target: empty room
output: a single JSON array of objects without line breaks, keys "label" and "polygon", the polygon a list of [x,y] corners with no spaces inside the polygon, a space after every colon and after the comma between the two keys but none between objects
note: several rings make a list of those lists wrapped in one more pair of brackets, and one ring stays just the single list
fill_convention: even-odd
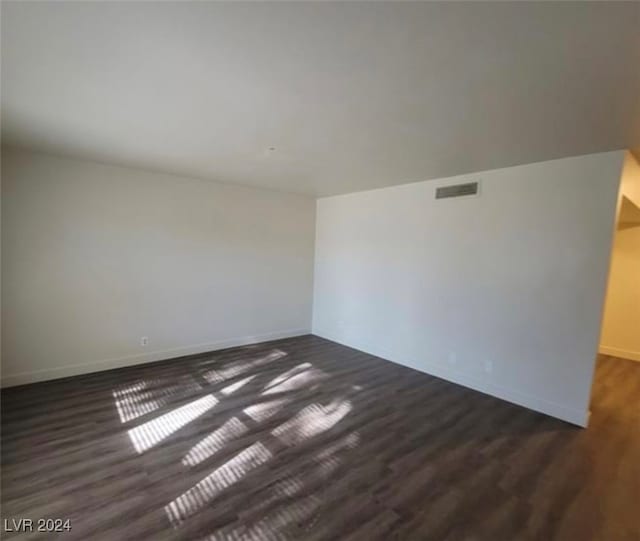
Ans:
[{"label": "empty room", "polygon": [[640,541],[640,26],[640,2],[24,1],[1,1],[1,537],[5,539],[247,541]]}]

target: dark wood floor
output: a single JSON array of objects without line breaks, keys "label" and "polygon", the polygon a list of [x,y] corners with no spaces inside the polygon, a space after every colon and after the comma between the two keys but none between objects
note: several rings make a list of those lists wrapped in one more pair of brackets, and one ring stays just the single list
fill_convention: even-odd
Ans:
[{"label": "dark wood floor", "polygon": [[619,541],[640,539],[640,364],[612,358],[599,359],[590,427],[585,430],[310,335],[203,355],[10,389],[2,391],[2,518],[69,518],[72,529],[60,539],[363,540],[534,540]]}]

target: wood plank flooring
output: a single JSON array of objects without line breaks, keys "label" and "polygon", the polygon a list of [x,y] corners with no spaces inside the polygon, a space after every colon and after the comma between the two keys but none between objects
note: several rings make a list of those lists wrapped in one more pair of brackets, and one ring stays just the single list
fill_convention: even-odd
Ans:
[{"label": "wood plank flooring", "polygon": [[640,541],[640,363],[604,357],[598,363],[590,428],[585,430],[311,335],[206,354],[4,390],[2,394],[2,519],[69,518],[72,531],[56,534],[4,532],[5,539],[134,540],[413,540],[464,541],[565,540]]}]

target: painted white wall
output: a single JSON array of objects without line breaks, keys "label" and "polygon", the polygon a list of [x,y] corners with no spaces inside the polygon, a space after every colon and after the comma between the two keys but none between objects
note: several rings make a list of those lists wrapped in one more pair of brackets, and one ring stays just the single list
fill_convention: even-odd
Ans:
[{"label": "painted white wall", "polygon": [[[2,157],[2,267],[3,385],[10,385],[81,373],[308,332],[310,328],[313,275],[315,201],[307,197],[196,180],[21,151],[4,149]],[[147,347],[139,345],[142,335],[150,339]]]},{"label": "painted white wall", "polygon": [[[591,383],[600,330],[623,152],[609,152],[483,172],[476,174],[319,199],[317,205],[316,248],[313,323],[313,333],[581,425],[586,424]],[[434,192],[437,186],[471,180],[481,180],[481,196],[435,201]],[[490,374],[484,370],[488,362],[493,366]]]},{"label": "painted white wall", "polygon": [[621,203],[621,211],[619,215],[619,221],[614,240],[600,346],[600,353],[640,361],[640,211],[635,204],[640,204],[640,164],[631,153],[626,153],[621,183],[620,197],[629,199]]}]

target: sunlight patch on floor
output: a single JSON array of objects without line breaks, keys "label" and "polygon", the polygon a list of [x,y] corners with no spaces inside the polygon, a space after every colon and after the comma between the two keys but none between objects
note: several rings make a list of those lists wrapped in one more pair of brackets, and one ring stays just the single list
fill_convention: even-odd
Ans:
[{"label": "sunlight patch on floor", "polygon": [[143,380],[117,389],[112,392],[121,423],[125,423],[155,411],[166,405],[177,396],[183,395],[201,390],[201,386],[190,377],[188,381],[182,382],[167,386],[164,380]]},{"label": "sunlight patch on floor", "polygon": [[218,400],[210,394],[203,397],[178,408],[161,416],[151,420],[128,431],[129,436],[134,447],[139,454],[151,448],[187,424],[216,406]]},{"label": "sunlight patch on floor", "polygon": [[159,401],[153,399],[153,393],[144,390],[147,386],[147,382],[143,381],[129,386],[121,390],[113,391],[113,396],[116,401],[116,406],[121,422],[125,423],[136,418],[159,409],[161,405]]},{"label": "sunlight patch on floor", "polygon": [[298,374],[306,371],[311,368],[312,368],[312,364],[306,362],[298,365],[280,374],[276,377],[271,380],[264,388],[268,389],[274,386],[282,383],[288,379]]},{"label": "sunlight patch on floor", "polygon": [[352,410],[352,403],[348,400],[341,400],[335,399],[327,406],[325,406],[315,403],[304,408],[290,419],[273,430],[271,434],[287,445],[295,445],[328,430],[334,426],[346,415]]},{"label": "sunlight patch on floor", "polygon": [[265,390],[260,394],[265,395],[296,390],[317,382],[327,377],[323,371],[313,368],[311,364],[307,363],[303,363],[299,365],[275,378],[265,386]]},{"label": "sunlight patch on floor", "polygon": [[220,383],[226,381],[231,378],[238,376],[253,369],[275,361],[287,355],[287,353],[278,349],[276,349],[266,355],[246,362],[239,362],[226,367],[213,369],[205,372],[202,376],[210,383]]},{"label": "sunlight patch on floor", "polygon": [[360,435],[356,430],[343,437],[325,448],[316,455],[316,458],[321,460],[327,457],[331,456],[340,451],[351,450],[355,449],[360,444]]},{"label": "sunlight patch on floor", "polygon": [[350,451],[354,449],[359,445],[360,437],[358,432],[352,432],[325,448],[316,455],[312,460],[320,466],[319,473],[327,477],[331,473],[342,463],[342,459],[337,455],[346,451]]},{"label": "sunlight patch on floor", "polygon": [[256,377],[256,375],[252,375],[248,377],[238,381],[223,388],[220,392],[226,396],[233,394],[237,390],[241,388],[247,384]]},{"label": "sunlight patch on floor", "polygon": [[243,413],[250,417],[254,421],[258,423],[265,421],[274,415],[290,402],[288,399],[282,398],[262,402],[249,406],[243,410]]},{"label": "sunlight patch on floor", "polygon": [[248,429],[245,424],[235,417],[232,417],[220,427],[191,448],[182,460],[182,464],[186,466],[194,466],[206,460],[211,457],[223,448],[229,442],[247,433]]},{"label": "sunlight patch on floor", "polygon": [[360,437],[357,432],[352,432],[320,452],[313,458],[313,462],[318,464],[319,469],[317,473],[326,479],[330,477],[331,475],[344,461],[337,455],[342,452],[355,449],[359,445]]},{"label": "sunlight patch on floor", "polygon": [[266,462],[272,457],[271,453],[261,442],[257,442],[235,456],[166,506],[164,511],[175,528],[186,519],[211,502],[223,491],[239,481],[248,473]]}]

